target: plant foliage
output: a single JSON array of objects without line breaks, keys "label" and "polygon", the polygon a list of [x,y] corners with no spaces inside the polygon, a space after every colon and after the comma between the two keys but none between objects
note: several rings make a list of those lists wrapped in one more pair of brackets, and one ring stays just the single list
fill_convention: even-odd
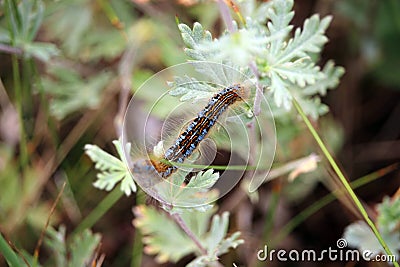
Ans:
[{"label": "plant foliage", "polygon": [[[118,153],[119,159],[106,152],[95,145],[87,144],[85,147],[86,154],[90,157],[93,162],[95,162],[95,168],[101,172],[97,174],[98,180],[93,184],[96,188],[103,189],[108,191],[112,190],[117,183],[121,181],[121,189],[128,197],[132,192],[136,192],[137,188],[130,174],[129,170],[127,166],[123,161],[124,158],[121,141],[114,140],[113,143]],[[128,143],[127,146],[131,146]],[[128,151],[131,149],[129,147]]]},{"label": "plant foliage", "polygon": [[51,77],[45,78],[42,81],[42,85],[45,91],[49,93],[53,97],[50,102],[50,112],[59,119],[62,119],[68,115],[83,108],[96,108],[100,103],[102,94],[101,93],[110,80],[111,74],[105,72],[85,79],[79,75],[76,70],[63,68],[52,68],[50,71]]},{"label": "plant foliage", "polygon": [[[210,32],[204,30],[201,24],[195,23],[192,29],[184,24],[179,24],[179,29],[186,48],[185,52],[192,60],[205,60],[224,63],[244,72],[249,73],[248,65],[252,62],[256,62],[260,76],[260,81],[269,88],[267,94],[271,95],[277,108],[283,107],[286,111],[292,108],[291,100],[294,96],[302,105],[307,114],[315,118],[329,111],[326,105],[322,104],[318,95],[324,95],[327,89],[331,89],[337,86],[339,79],[344,73],[344,68],[334,66],[333,62],[328,61],[322,70],[316,63],[318,56],[327,40],[325,32],[332,18],[330,16],[320,19],[318,15],[314,15],[305,21],[302,29],[296,29],[293,37],[289,36],[293,28],[290,22],[294,16],[293,7],[293,0],[276,0],[268,3],[261,4],[255,12],[265,11],[265,17],[260,17],[256,20],[247,17],[246,24],[232,32],[225,32],[219,39],[212,39]],[[220,85],[221,79],[218,70],[210,69],[202,69]],[[195,98],[192,87],[191,92],[192,96],[181,100]],[[200,98],[204,90],[198,88]]]},{"label": "plant foliage", "polygon": [[101,238],[100,234],[94,234],[89,230],[85,230],[80,234],[75,236],[69,241],[66,240],[66,228],[61,225],[58,231],[52,228],[48,229],[47,235],[45,242],[50,250],[53,252],[54,258],[55,266],[63,267],[82,266],[93,266],[92,263],[96,260],[95,251],[98,246],[99,246]]},{"label": "plant foliage", "polygon": [[[229,213],[225,212],[222,216],[216,215],[211,218],[212,214],[215,211],[211,209],[205,212],[194,211],[183,213],[182,217],[185,222],[198,238],[203,246],[207,251],[207,255],[201,255],[201,251],[196,247],[191,239],[165,214],[160,214],[155,208],[143,206],[137,206],[134,211],[136,218],[134,221],[134,225],[141,230],[145,236],[143,240],[146,246],[145,251],[150,254],[157,254],[156,260],[160,263],[168,261],[176,262],[184,256],[193,253],[198,256],[190,263],[186,266],[207,266],[211,263],[217,261],[219,256],[228,252],[229,248],[235,248],[244,242],[239,238],[240,232],[235,232],[227,238],[227,232],[229,221]],[[207,233],[207,230],[210,219],[212,219],[210,230]]]},{"label": "plant foliage", "polygon": [[[396,198],[392,200],[388,197],[385,197],[382,203],[378,205],[377,209],[378,213],[377,222],[378,228],[382,236],[387,243],[392,253],[398,258],[400,250],[400,234],[398,230],[400,223],[400,198]],[[350,246],[357,248],[362,252],[368,250],[372,252],[374,256],[381,253],[386,253],[370,228],[364,221],[358,221],[347,226],[343,235]]]},{"label": "plant foliage", "polygon": [[0,27],[0,43],[10,45],[21,50],[25,57],[34,57],[43,61],[48,61],[51,57],[59,54],[59,51],[54,44],[34,41],[42,22],[44,15],[44,3],[40,0],[34,1],[24,0],[17,4],[17,1],[6,0],[3,4],[6,16],[10,22],[8,30]]}]

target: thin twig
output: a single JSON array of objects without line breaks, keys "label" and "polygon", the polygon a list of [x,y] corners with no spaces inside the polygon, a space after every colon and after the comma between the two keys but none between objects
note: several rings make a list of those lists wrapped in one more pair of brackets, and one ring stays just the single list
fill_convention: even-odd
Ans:
[{"label": "thin twig", "polygon": [[45,225],[42,230],[34,252],[34,256],[35,260],[37,260],[39,255],[39,251],[44,238],[45,232],[48,227],[49,223],[50,223],[50,219],[55,210],[56,207],[61,197],[66,185],[66,182],[64,182],[61,189],[56,198],[50,210],[50,213],[46,221]]},{"label": "thin twig", "polygon": [[233,23],[233,19],[231,15],[228,7],[223,0],[218,0],[218,4],[221,16],[227,27],[228,31],[232,33],[236,31],[235,30]]},{"label": "thin twig", "polygon": [[[87,112],[79,121],[69,133],[67,137],[63,141],[54,155],[53,155],[48,159],[44,159],[47,163],[41,168],[42,170],[40,177],[37,181],[35,193],[31,195],[32,196],[24,201],[25,205],[26,204],[21,212],[25,212],[25,211],[29,206],[32,203],[37,199],[39,193],[50,178],[79,139],[91,125],[105,110],[103,109],[98,109],[96,110]],[[102,100],[102,103],[98,106],[108,106],[113,99],[115,91],[111,86],[106,90],[111,94],[106,93]],[[11,231],[17,224],[16,218],[10,218],[7,224],[4,228],[7,229],[7,232]]]},{"label": "thin twig", "polygon": [[[10,266],[19,266],[19,261],[17,255],[20,256],[26,265],[26,266],[31,267],[31,266],[24,255],[10,240],[5,234],[0,231],[0,251],[4,254],[2,254],[7,261],[10,261]],[[17,254],[13,253],[15,251]]]},{"label": "thin twig", "polygon": [[23,52],[23,50],[19,48],[14,47],[3,44],[0,44],[0,51],[3,52],[10,54],[12,54],[21,55]]},{"label": "thin twig", "polygon": [[195,235],[186,224],[185,222],[180,215],[181,214],[175,213],[169,215],[171,215],[171,216],[174,220],[188,236],[196,245],[199,249],[203,255],[207,255],[207,251],[203,246]]},{"label": "thin twig", "polygon": [[[309,217],[316,212],[333,201],[337,199],[345,193],[345,189],[341,188],[328,194],[316,201],[312,204],[303,210],[295,216],[281,228],[270,243],[272,248],[274,246],[297,227],[300,223],[305,221]],[[388,173],[394,171],[398,166],[398,164],[393,164],[368,174],[357,179],[351,182],[351,186],[354,190],[358,188],[368,184],[384,176]]]},{"label": "thin twig", "polygon": [[262,87],[259,82],[259,79],[260,75],[255,62],[253,60],[251,63],[250,61],[249,67],[253,73],[256,79],[256,91],[253,108],[254,115],[257,116],[261,113],[261,109],[260,107],[263,94]]}]

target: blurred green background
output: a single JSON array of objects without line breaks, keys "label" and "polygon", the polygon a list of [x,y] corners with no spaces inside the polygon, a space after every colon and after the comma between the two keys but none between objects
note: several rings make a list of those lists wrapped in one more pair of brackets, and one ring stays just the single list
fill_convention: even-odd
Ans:
[{"label": "blurred green background", "polygon": [[[167,67],[188,60],[183,52],[183,45],[174,17],[189,25],[197,20],[216,37],[225,29],[215,1],[179,0],[175,1],[117,0],[84,0],[31,2],[24,8],[20,9],[21,21],[10,22],[9,17],[13,10],[7,10],[7,2],[15,6],[21,1],[2,1],[0,3],[0,168],[0,230],[15,246],[32,254],[63,182],[67,182],[66,188],[50,220],[51,226],[66,225],[67,236],[76,230],[83,220],[109,193],[94,188],[95,173],[92,163],[84,153],[83,146],[90,143],[116,154],[111,141],[118,138],[118,119],[121,96],[127,87],[132,93],[150,76]],[[386,195],[393,196],[400,186],[400,173],[397,164],[400,158],[400,2],[396,0],[296,0],[293,24],[300,27],[310,14],[333,15],[334,19],[327,33],[329,41],[322,54],[321,65],[330,59],[347,69],[338,88],[329,92],[323,101],[329,105],[331,112],[319,120],[317,126],[349,177],[355,179],[390,165],[394,166],[389,173],[379,172],[379,179],[356,191],[371,209]],[[224,257],[240,265],[250,266],[252,258],[249,253],[254,252],[264,237],[280,230],[285,223],[330,192],[317,179],[323,172],[306,174],[302,179],[289,184],[282,178],[265,185],[260,189],[259,204],[253,204],[246,198],[233,205],[229,197],[222,198],[218,204],[232,213],[231,222],[234,228],[242,232],[247,243]],[[131,210],[137,201],[143,201],[144,195],[125,197],[113,192],[111,197],[119,198],[118,202],[93,224],[92,231],[102,235],[100,252],[105,254],[104,266],[131,266],[135,230],[132,224],[133,215]],[[333,245],[341,235],[345,226],[356,218],[337,200],[307,218],[295,229],[286,235],[276,246],[288,248],[311,248],[323,249]],[[278,147],[276,162],[285,162],[307,155],[317,149],[303,125],[293,126],[293,119],[277,121]],[[143,255],[141,266],[159,266],[151,256]],[[39,259],[44,263],[50,258],[49,251],[42,247]],[[191,260],[190,255],[177,263],[162,266],[182,266]],[[0,266],[6,266],[4,259],[0,254]],[[295,266],[322,266],[317,265],[299,263]],[[343,266],[343,263],[332,263],[328,266]],[[363,262],[351,266],[367,266]]]}]

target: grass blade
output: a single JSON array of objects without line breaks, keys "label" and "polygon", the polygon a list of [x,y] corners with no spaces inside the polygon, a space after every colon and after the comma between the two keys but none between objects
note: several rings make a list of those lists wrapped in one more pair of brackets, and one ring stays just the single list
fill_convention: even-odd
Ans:
[{"label": "grass blade", "polygon": [[[356,195],[343,173],[340,169],[320,137],[301,107],[297,101],[293,97],[293,104],[305,123],[308,129],[317,143],[333,169],[339,178],[343,185],[355,204],[357,208],[360,212],[362,216],[365,221],[369,226],[379,241],[385,251],[389,255],[394,255],[390,250],[386,243],[383,239],[374,223],[369,217],[365,209]],[[394,262],[394,266],[400,267],[398,263]]]}]

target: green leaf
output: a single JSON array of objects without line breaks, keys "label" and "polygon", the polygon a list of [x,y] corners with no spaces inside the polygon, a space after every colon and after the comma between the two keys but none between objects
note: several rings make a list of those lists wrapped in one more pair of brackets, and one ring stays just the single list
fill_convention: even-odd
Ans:
[{"label": "green leaf", "polygon": [[11,4],[9,3],[14,1],[6,2],[6,6],[8,2],[8,12],[6,12],[11,22],[10,35],[13,41],[16,46],[21,46],[21,44],[27,44],[33,41],[42,22],[44,14],[44,5],[41,0],[33,1],[27,0],[23,0],[18,3],[17,6],[15,2]]},{"label": "green leaf", "polygon": [[84,46],[80,48],[79,53],[80,51],[82,60],[87,61],[95,61],[101,59],[108,60],[112,60],[118,57],[123,53],[127,46],[126,41],[121,33],[117,31],[112,31],[105,29],[99,28],[89,34],[87,34],[82,42],[84,41]]},{"label": "green leaf", "polygon": [[89,1],[75,1],[61,2],[54,6],[54,10],[45,25],[49,25],[49,33],[52,38],[61,40],[62,46],[64,48],[68,56],[75,56],[80,53],[82,46],[82,42],[93,21],[93,11],[90,5]]},{"label": "green leaf", "polygon": [[274,100],[277,106],[279,107],[283,106],[286,110],[290,110],[292,103],[291,105],[292,96],[288,90],[287,87],[288,87],[283,79],[275,72],[271,72],[270,74],[271,78],[271,86],[270,84],[271,91],[272,95],[273,93]]},{"label": "green leaf", "polygon": [[206,98],[210,98],[215,92],[215,88],[212,87],[206,83],[199,82],[199,81],[186,75],[182,77],[175,76],[173,82],[169,82],[168,85],[173,89],[168,92],[172,96],[181,96],[180,101],[197,100]]},{"label": "green leaf", "polygon": [[201,211],[193,209],[187,209],[183,210],[180,214],[185,223],[186,223],[192,232],[198,237],[205,237],[210,226],[210,222],[212,218],[213,214],[215,214],[218,209],[219,208],[215,205],[211,205],[213,206],[211,208],[204,211]]},{"label": "green leaf", "polygon": [[69,267],[82,266],[89,266],[92,262],[94,258],[95,249],[99,246],[101,238],[100,234],[94,234],[88,229],[84,231],[79,235],[75,236],[74,237],[71,242],[70,247],[71,259],[68,265]]},{"label": "green leaf", "polygon": [[[303,29],[296,29],[293,37],[286,43],[293,26],[289,24],[294,15],[293,9],[293,0],[274,0],[267,4],[262,4],[253,13],[264,11],[265,15],[255,20],[247,19],[246,27],[231,33],[227,32],[220,38],[212,40],[211,36],[199,23],[195,23],[192,29],[183,23],[179,25],[182,37],[187,47],[185,51],[190,58],[197,60],[207,60],[230,64],[234,70],[248,71],[247,64],[252,60],[258,61],[258,66],[266,72],[260,74],[264,80],[268,80],[270,92],[278,108],[282,107],[287,111],[291,109],[293,95],[295,95],[299,102],[305,104],[305,113],[315,118],[327,112],[328,108],[314,94],[318,93],[325,94],[327,90],[336,86],[340,77],[343,73],[343,69],[334,67],[332,62],[327,63],[322,71],[316,64],[311,54],[319,53],[327,40],[325,31],[331,20],[329,16],[321,20],[317,14],[305,21]],[[211,78],[211,81],[220,84],[228,84],[240,80],[232,76],[226,76],[223,70],[204,64],[198,64],[195,69]],[[179,86],[172,91],[172,95],[182,95],[181,101],[195,100],[207,97],[205,90],[194,85],[189,86],[182,82],[183,86]],[[185,77],[179,79],[189,83],[191,78]],[[264,21],[268,18],[267,27],[263,26],[260,21]]]},{"label": "green leaf", "polygon": [[269,2],[263,2],[254,10],[252,15],[249,15],[252,19],[256,21],[260,24],[265,24],[268,18],[269,12],[273,5],[273,2],[271,1],[267,1]]},{"label": "green leaf", "polygon": [[51,227],[49,227],[47,231],[47,235],[44,241],[47,246],[53,253],[55,262],[54,266],[63,267],[90,266],[95,258],[95,249],[99,246],[101,238],[101,234],[94,234],[88,229],[77,235],[73,236],[72,240],[66,243],[66,230],[65,226],[61,225],[58,231]]},{"label": "green leaf", "polygon": [[[323,70],[319,72],[316,67],[312,68],[312,64],[307,68],[298,67],[298,69],[294,68],[289,72],[279,69],[271,68],[271,86],[270,86],[275,102],[278,107],[282,106],[288,111],[291,107],[291,103],[292,95],[295,96],[307,115],[311,116],[315,121],[320,116],[326,114],[329,110],[328,106],[322,103],[320,98],[315,94],[325,95],[327,90],[335,87],[339,83],[339,79],[344,73],[344,69],[341,67],[335,67],[332,61],[328,61]],[[315,72],[314,75],[311,73]],[[290,92],[288,91],[290,87]]]},{"label": "green leaf", "polygon": [[[377,221],[377,225],[382,237],[387,244],[391,252],[398,258],[400,249],[400,233],[398,230],[400,223],[400,198],[389,199],[389,197],[385,197],[382,202],[378,205],[377,210],[378,214]],[[386,254],[385,250],[384,250],[376,237],[368,225],[363,221],[358,221],[347,226],[343,235],[350,246],[357,248],[361,251],[370,250],[375,255],[381,253]]]},{"label": "green leaf", "polygon": [[211,228],[207,234],[204,240],[207,251],[207,255],[203,255],[198,257],[186,266],[191,267],[195,267],[209,266],[209,264],[218,260],[219,256],[224,254],[228,252],[230,248],[235,248],[244,242],[243,240],[239,239],[240,233],[236,232],[229,237],[226,237],[228,227],[229,223],[229,212],[223,212],[222,216],[218,215],[214,215],[212,219]]},{"label": "green leaf", "polygon": [[[193,26],[193,30],[185,24],[179,24],[178,27],[181,32],[181,35],[184,42],[187,47],[186,51],[187,50],[196,49],[197,45],[204,41],[212,41],[212,36],[210,32],[203,29],[202,25],[200,23],[196,22],[195,22]],[[204,59],[206,58],[197,58],[199,60]]]},{"label": "green leaf", "polygon": [[310,53],[318,53],[321,51],[322,47],[328,40],[324,34],[332,19],[331,15],[321,20],[318,15],[314,15],[310,18],[305,20],[303,30],[296,29],[294,37],[290,39],[286,47],[278,55],[274,64],[281,64],[288,61],[298,58],[303,58],[309,56]]},{"label": "green leaf", "polygon": [[385,197],[382,203],[378,205],[377,210],[379,214],[377,222],[379,229],[381,229],[386,232],[394,232],[398,231],[398,227],[400,226],[400,197],[394,198],[392,201],[389,197]]},{"label": "green leaf", "polygon": [[[318,53],[327,40],[324,34],[326,29],[331,21],[331,17],[327,17],[320,21],[319,16],[315,15],[305,21],[303,30],[296,29],[294,37],[290,39],[287,45],[278,48],[279,39],[271,43],[271,49],[267,58],[269,62],[269,75],[271,78],[271,89],[273,93],[275,102],[278,107],[282,106],[288,111],[291,107],[291,93],[287,90],[290,86],[296,95],[302,95],[301,88],[305,88],[310,85],[319,84],[320,80],[324,81],[314,89],[323,92],[328,88],[333,86],[343,72],[343,69],[335,69],[329,62],[322,73],[309,56],[310,53]],[[289,15],[285,16],[284,13],[288,11],[288,6],[283,5],[280,1],[275,1],[276,5],[280,7],[276,9],[282,11],[279,16],[272,12],[271,22],[268,27],[272,32],[276,31],[275,27],[281,28],[289,22]],[[312,111],[314,118],[320,113],[315,111],[319,110],[323,111],[327,109],[315,106],[313,109],[309,108],[305,111]],[[299,86],[298,90],[294,90],[293,85]],[[308,93],[312,90],[308,88]],[[313,103],[318,104],[318,100]],[[274,23],[279,24],[276,27]]]},{"label": "green leaf", "polygon": [[84,79],[75,70],[63,68],[55,68],[50,70],[52,77],[43,79],[42,83],[44,90],[54,97],[50,101],[50,110],[58,119],[62,119],[68,115],[83,108],[96,108],[100,103],[102,94],[101,94],[111,77],[111,73],[101,73],[95,76]]},{"label": "green leaf", "polygon": [[[236,82],[243,81],[243,72],[246,76],[250,74],[248,67],[244,67],[234,63],[247,64],[255,55],[259,55],[263,53],[265,49],[264,44],[266,43],[265,39],[265,35],[259,36],[256,29],[247,30],[243,29],[237,32],[223,36],[220,40],[212,40],[211,34],[207,31],[205,31],[200,23],[196,22],[193,27],[193,30],[188,26],[184,24],[178,24],[182,37],[186,46],[185,51],[186,55],[198,62],[193,62],[195,70],[209,77],[211,82],[222,85],[227,85]],[[219,64],[211,64],[208,62],[214,62]],[[227,69],[226,65],[230,66]],[[225,66],[220,64],[225,64]]]},{"label": "green leaf", "polygon": [[246,67],[248,64],[258,56],[266,53],[267,37],[255,28],[250,29],[241,29],[235,32],[223,35],[222,37],[211,42],[203,42],[198,46],[198,50],[209,60],[217,62],[232,62],[236,66]]},{"label": "green leaf", "polygon": [[33,42],[41,25],[44,15],[44,10],[45,10],[43,2],[40,0],[34,1],[24,0],[19,2],[18,6],[14,5],[8,5],[9,10],[6,14],[8,15],[11,22],[11,26],[9,30],[0,29],[0,42],[6,43],[15,47],[19,48],[24,52],[24,56],[28,58],[32,56],[42,61],[47,62],[51,57],[59,54],[59,51],[55,45],[51,43],[37,42]]},{"label": "green leaf", "polygon": [[[169,261],[176,262],[187,254],[193,253],[200,254],[198,247],[194,243],[178,226],[171,218],[162,213],[159,213],[155,208],[146,206],[139,206],[134,209],[135,218],[134,225],[141,230],[144,235],[143,240],[145,247],[144,251],[148,254],[156,255],[157,262],[162,263]],[[230,248],[235,248],[244,242],[239,239],[239,233],[237,232],[226,238],[229,221],[229,212],[223,213],[222,217],[218,215],[213,215],[210,231],[206,233],[210,218],[215,209],[211,209],[206,212],[201,212],[193,210],[187,210],[181,214],[181,216],[188,228],[195,234],[207,251],[207,255],[201,255],[194,259],[188,266],[208,266],[208,264],[217,260],[220,255],[227,253]]]},{"label": "green leaf", "polygon": [[282,107],[287,111],[291,109],[292,105],[291,101],[293,96],[304,106],[306,114],[316,118],[329,110],[315,94],[325,95],[327,89],[335,87],[344,72],[343,68],[335,67],[329,60],[322,71],[316,64],[314,55],[320,53],[323,46],[328,40],[324,33],[329,25],[332,18],[330,16],[326,17],[321,20],[317,14],[304,21],[303,29],[297,28],[293,37],[286,43],[285,41],[293,27],[289,24],[294,14],[291,10],[293,7],[293,1],[279,0],[271,1],[271,6],[268,7],[267,12],[268,21],[267,25],[268,35],[267,33],[268,49],[263,59],[259,59],[259,67],[265,72],[262,76],[270,78],[270,94],[272,94],[277,108]]},{"label": "green leaf", "polygon": [[[358,249],[362,252],[368,250],[372,253],[371,257],[381,253],[386,254],[384,250],[376,237],[368,225],[363,221],[358,221],[347,226],[344,232],[343,237],[348,243],[349,247],[354,247]],[[397,258],[399,257],[400,243],[400,232],[389,233],[385,232],[381,232],[382,237],[385,241],[391,251]]]},{"label": "green leaf", "polygon": [[312,119],[317,120],[319,116],[321,116],[325,114],[329,111],[329,107],[321,102],[321,100],[319,97],[315,96],[316,97],[310,98],[298,97],[297,100],[302,107],[305,113],[311,117]]},{"label": "green leaf", "polygon": [[316,95],[314,94],[326,95],[327,89],[332,89],[336,87],[339,83],[339,80],[343,75],[345,71],[343,67],[335,67],[333,61],[329,60],[325,65],[322,71],[323,75],[324,74],[322,78],[318,79],[318,81],[313,84],[306,87],[305,86],[304,90],[301,92],[306,95]]},{"label": "green leaf", "polygon": [[197,60],[205,60],[210,56],[206,53],[202,52],[197,49],[200,44],[204,42],[212,42],[212,36],[210,32],[203,29],[202,25],[196,21],[193,26],[193,30],[189,29],[191,28],[185,24],[179,24],[178,27],[181,33],[182,38],[187,48],[185,48],[185,53],[191,58]]},{"label": "green leaf", "polygon": [[52,252],[55,259],[56,266],[65,267],[67,266],[67,255],[66,240],[65,236],[66,234],[66,230],[65,226],[61,225],[58,230],[58,231],[51,227],[50,226],[47,230],[47,235],[44,241],[47,246]]},{"label": "green leaf", "polygon": [[177,224],[164,214],[159,213],[154,207],[138,206],[134,208],[134,213],[136,217],[133,222],[134,226],[140,229],[144,236],[143,239],[145,246],[144,250],[147,254],[156,255],[156,262],[163,263],[169,261],[176,262],[184,256],[197,250],[194,243],[185,234],[178,226]]},{"label": "green leaf", "polygon": [[214,254],[214,251],[216,251],[219,244],[223,239],[227,232],[229,221],[229,213],[225,211],[222,215],[222,219],[218,214],[214,216],[211,224],[211,228],[207,240],[207,246],[208,254]]},{"label": "green leaf", "polygon": [[[89,144],[85,145],[85,152],[91,159],[95,164],[95,168],[101,171],[97,176],[98,180],[94,184],[95,188],[104,189],[108,191],[112,190],[118,182],[121,182],[121,189],[128,197],[132,192],[136,192],[137,189],[133,179],[130,174],[129,170],[126,164],[120,159],[124,159],[121,141],[114,140],[113,143],[117,150],[119,158],[117,158],[106,152],[97,146]],[[130,150],[130,143],[127,144],[127,149]]]},{"label": "green leaf", "polygon": [[23,49],[26,54],[24,55],[28,57],[32,56],[44,62],[48,62],[51,58],[51,57],[59,55],[59,51],[57,47],[53,44],[50,43],[35,42],[31,43],[25,44]]},{"label": "green leaf", "polygon": [[17,256],[12,245],[8,243],[1,232],[0,235],[0,250],[2,257],[8,264],[8,266],[13,267],[23,266],[25,265],[22,257]]},{"label": "green leaf", "polygon": [[296,84],[301,87],[305,87],[308,84],[313,84],[324,75],[320,71],[319,67],[314,65],[314,63],[304,59],[299,59],[293,62],[287,62],[277,66],[271,67],[271,71],[274,71],[280,75],[282,79],[288,79],[291,83]]},{"label": "green leaf", "polygon": [[37,1],[37,13],[35,18],[33,21],[32,29],[31,29],[29,37],[30,40],[34,40],[34,39],[37,34],[42,23],[44,17],[44,13],[45,9],[43,2],[39,1]]},{"label": "green leaf", "polygon": [[210,169],[204,172],[202,171],[190,180],[186,187],[189,188],[209,189],[210,188],[218,181],[219,177],[219,173],[213,173],[213,169]]},{"label": "green leaf", "polygon": [[289,24],[292,19],[295,13],[291,10],[293,6],[293,0],[274,0],[272,6],[272,7],[268,9],[268,17],[270,21],[267,24],[270,36],[279,36],[279,38],[274,38],[275,40],[271,42],[270,46],[268,50],[270,55],[277,55],[283,47],[285,38],[289,34],[293,27]]},{"label": "green leaf", "polygon": [[[164,208],[170,212],[176,212],[180,213],[191,209],[205,212],[213,206],[209,204],[217,198],[218,194],[217,190],[210,190],[210,188],[219,178],[219,173],[212,173],[214,170],[209,170],[205,172],[201,171],[191,178],[190,182],[186,186],[182,186],[186,177],[190,171],[179,170],[170,176],[171,180],[169,183],[159,183],[155,186],[157,191],[163,198],[166,201],[172,205],[173,209],[166,207]],[[174,186],[170,186],[171,182]]]}]

